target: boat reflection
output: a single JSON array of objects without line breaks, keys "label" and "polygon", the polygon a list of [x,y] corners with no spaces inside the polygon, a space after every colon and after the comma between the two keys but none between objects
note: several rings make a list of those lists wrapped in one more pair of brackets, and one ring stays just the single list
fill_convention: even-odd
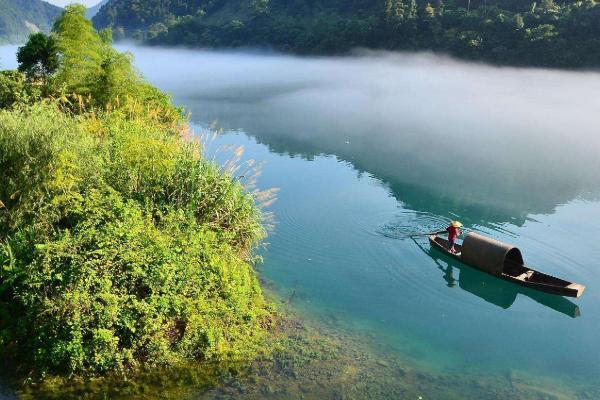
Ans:
[{"label": "boat reflection", "polygon": [[[474,268],[468,266],[431,248],[427,248],[415,240],[418,246],[428,255],[432,258],[441,272],[448,287],[458,287],[494,305],[507,309],[512,306],[519,294],[529,297],[538,303],[573,318],[581,316],[579,306],[564,297],[550,295],[525,288],[498,279]],[[458,272],[458,278],[455,277]]]}]

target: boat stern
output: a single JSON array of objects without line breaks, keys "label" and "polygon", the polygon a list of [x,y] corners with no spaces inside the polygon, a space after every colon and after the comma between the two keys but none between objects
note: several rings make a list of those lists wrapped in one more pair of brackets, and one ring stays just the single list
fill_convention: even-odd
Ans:
[{"label": "boat stern", "polygon": [[575,283],[572,283],[566,287],[569,290],[573,292],[573,297],[579,298],[584,292],[586,287],[583,285]]}]

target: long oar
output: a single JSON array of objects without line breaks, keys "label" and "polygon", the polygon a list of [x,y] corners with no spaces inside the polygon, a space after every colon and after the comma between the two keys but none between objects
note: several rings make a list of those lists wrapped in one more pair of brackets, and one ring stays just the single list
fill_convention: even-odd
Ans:
[{"label": "long oar", "polygon": [[446,232],[444,229],[443,231],[439,231],[426,233],[415,233],[403,236],[402,238],[412,238],[422,236],[428,236],[446,233]]},{"label": "long oar", "polygon": [[[441,231],[425,233],[417,233],[409,234],[399,238],[400,239],[415,238],[413,237],[427,236],[434,235],[443,234],[447,233],[446,229]],[[467,233],[471,231],[470,229],[462,228],[461,227],[461,231],[464,233],[462,234]]]}]

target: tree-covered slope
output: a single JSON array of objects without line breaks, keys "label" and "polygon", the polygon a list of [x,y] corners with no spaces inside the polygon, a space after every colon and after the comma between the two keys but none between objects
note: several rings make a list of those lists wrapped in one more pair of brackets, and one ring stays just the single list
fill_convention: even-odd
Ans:
[{"label": "tree-covered slope", "polygon": [[38,31],[49,31],[55,19],[60,13],[62,9],[40,0],[0,0],[0,42],[6,42],[17,43],[25,41],[30,33]]},{"label": "tree-covered slope", "polygon": [[206,47],[264,47],[293,52],[322,54],[343,53],[357,47],[394,50],[430,50],[447,53],[464,58],[490,61],[499,64],[569,67],[596,67],[600,65],[600,8],[594,0],[556,2],[552,0],[448,0],[349,0],[249,0],[111,0],[93,20],[97,27],[113,27],[117,37],[126,36],[152,43]]}]

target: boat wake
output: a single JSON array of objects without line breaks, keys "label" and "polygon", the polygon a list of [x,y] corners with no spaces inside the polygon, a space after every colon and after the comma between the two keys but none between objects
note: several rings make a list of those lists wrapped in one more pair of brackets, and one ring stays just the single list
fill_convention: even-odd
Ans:
[{"label": "boat wake", "polygon": [[379,226],[376,231],[378,235],[393,239],[403,240],[410,239],[416,235],[425,234],[436,231],[444,230],[445,228],[453,218],[458,218],[458,216],[454,216],[446,218],[425,213],[409,210],[403,210],[391,220]]}]

